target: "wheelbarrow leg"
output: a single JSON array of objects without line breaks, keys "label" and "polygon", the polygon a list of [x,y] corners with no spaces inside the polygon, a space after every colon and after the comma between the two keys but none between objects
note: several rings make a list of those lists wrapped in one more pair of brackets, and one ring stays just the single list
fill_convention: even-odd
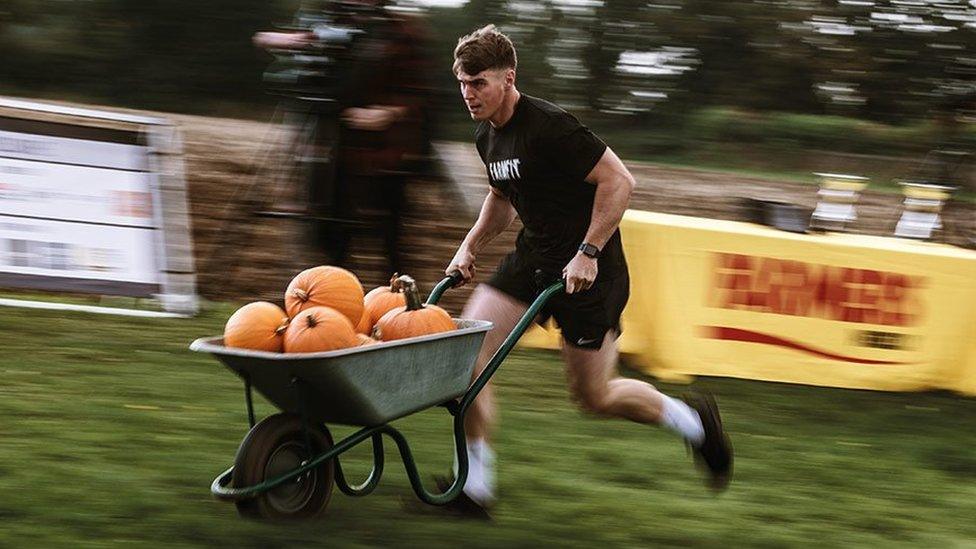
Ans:
[{"label": "wheelbarrow leg", "polygon": [[250,376],[245,374],[243,377],[245,388],[245,398],[247,413],[248,414],[249,428],[253,428],[256,424],[255,420],[251,382]]},{"label": "wheelbarrow leg", "polygon": [[343,493],[349,496],[358,497],[367,495],[374,491],[382,476],[384,469],[384,450],[381,433],[372,434],[373,463],[373,468],[365,481],[357,486],[350,486],[347,481],[340,463],[339,457],[334,458],[335,470],[335,483]]},{"label": "wheelbarrow leg", "polygon": [[305,393],[303,390],[303,383],[300,378],[296,377],[291,379],[291,383],[295,390],[297,397],[302,430],[306,449],[309,456],[313,456],[312,447],[309,431],[309,424],[307,415],[307,411],[305,399]]},{"label": "wheelbarrow leg", "polygon": [[453,483],[447,490],[439,494],[431,493],[424,488],[417,466],[406,438],[396,429],[388,425],[382,427],[381,432],[391,438],[396,444],[402,459],[411,487],[419,499],[425,503],[433,505],[446,505],[459,496],[467,479],[468,467],[467,453],[463,414],[454,415],[454,428],[455,448],[458,466],[458,470]]}]

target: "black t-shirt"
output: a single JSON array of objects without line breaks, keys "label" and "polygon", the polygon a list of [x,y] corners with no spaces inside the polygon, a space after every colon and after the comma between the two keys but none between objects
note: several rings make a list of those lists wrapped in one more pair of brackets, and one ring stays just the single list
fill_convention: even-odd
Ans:
[{"label": "black t-shirt", "polygon": [[[476,129],[476,145],[487,170],[490,184],[507,196],[515,208],[523,224],[516,245],[517,255],[537,268],[557,273],[573,258],[584,239],[591,221],[596,185],[584,181],[607,149],[607,145],[571,114],[546,101],[522,94],[509,121],[501,128],[495,128],[485,120]],[[601,272],[606,275],[625,266],[618,229],[605,244],[599,263]]]}]

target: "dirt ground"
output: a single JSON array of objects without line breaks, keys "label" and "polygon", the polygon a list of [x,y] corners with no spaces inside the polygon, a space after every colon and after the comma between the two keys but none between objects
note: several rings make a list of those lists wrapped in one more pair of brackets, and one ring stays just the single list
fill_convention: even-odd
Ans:
[{"label": "dirt ground", "polygon": [[[248,191],[265,196],[287,186],[275,184],[269,171],[258,169],[263,165],[283,169],[291,163],[286,157],[260,161],[264,144],[275,137],[268,123],[186,116],[175,117],[182,126],[199,292],[207,299],[266,300],[279,301],[290,278],[302,268],[320,263],[322,259],[309,252],[301,221],[255,217],[244,198]],[[472,143],[438,143],[437,150],[453,182],[417,182],[408,188],[409,209],[402,226],[405,269],[427,288],[442,277],[443,270],[474,219],[487,188],[487,179]],[[812,185],[722,173],[627,162],[638,182],[631,208],[728,220],[744,220],[747,214],[741,198],[752,197],[788,202],[811,209],[816,205],[816,188]],[[869,191],[862,195],[858,209],[859,218],[851,230],[869,234],[890,234],[900,212],[901,195]],[[364,236],[353,241],[353,268],[368,289],[389,278],[382,270],[380,240]],[[976,204],[952,203],[944,215],[945,241],[959,245],[975,233]],[[482,275],[487,276],[512,244],[518,228],[516,222],[479,260]],[[469,288],[447,293],[441,303],[456,313],[469,292]]]}]

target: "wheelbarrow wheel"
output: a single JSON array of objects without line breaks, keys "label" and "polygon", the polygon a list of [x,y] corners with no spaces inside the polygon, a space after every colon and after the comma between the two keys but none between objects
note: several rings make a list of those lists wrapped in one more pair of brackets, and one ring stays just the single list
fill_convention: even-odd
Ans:
[{"label": "wheelbarrow wheel", "polygon": [[[256,485],[267,480],[273,479],[296,469],[312,458],[329,450],[333,445],[331,434],[324,425],[309,425],[308,443],[311,447],[311,454],[308,450],[300,416],[293,414],[280,413],[266,418],[252,428],[240,445],[235,459],[231,485],[238,488]],[[321,465],[254,498],[235,501],[240,516],[268,520],[310,519],[317,517],[326,509],[332,494],[334,483],[334,462],[330,460]]]}]

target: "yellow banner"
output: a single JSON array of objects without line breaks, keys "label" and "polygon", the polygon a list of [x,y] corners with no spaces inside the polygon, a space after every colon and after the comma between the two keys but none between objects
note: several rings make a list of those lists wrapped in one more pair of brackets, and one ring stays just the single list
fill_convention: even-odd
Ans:
[{"label": "yellow banner", "polygon": [[[948,389],[976,395],[976,252],[948,246],[893,238],[843,234],[799,235],[750,224],[628,210],[621,227],[631,278],[631,299],[624,313],[620,346],[632,365],[664,379],[680,379],[690,375],[724,376],[840,387],[885,390]],[[523,345],[558,347],[558,333],[552,329],[527,334]]]}]

